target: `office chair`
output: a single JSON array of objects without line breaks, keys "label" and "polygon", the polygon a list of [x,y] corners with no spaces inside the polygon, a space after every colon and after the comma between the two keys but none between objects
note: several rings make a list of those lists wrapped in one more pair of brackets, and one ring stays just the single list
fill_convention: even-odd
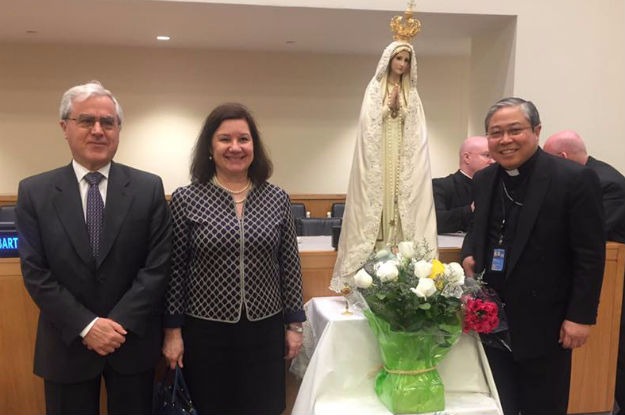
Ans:
[{"label": "office chair", "polygon": [[342,219],[340,218],[298,218],[296,221],[296,231],[298,236],[315,236],[326,235],[331,236],[333,233],[333,227],[341,225]]},{"label": "office chair", "polygon": [[291,203],[291,208],[293,216],[295,219],[300,218],[306,218],[306,208],[304,203]]},{"label": "office chair", "polygon": [[336,218],[342,218],[344,213],[345,203],[340,203],[336,202],[338,203],[333,203],[331,209],[331,217]]}]

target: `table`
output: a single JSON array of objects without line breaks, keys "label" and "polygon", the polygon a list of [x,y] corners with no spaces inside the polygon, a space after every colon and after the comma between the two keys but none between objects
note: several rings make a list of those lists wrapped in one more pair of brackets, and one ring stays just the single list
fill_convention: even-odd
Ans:
[{"label": "table", "polygon": [[298,244],[298,248],[300,252],[313,252],[334,251],[334,249],[331,245],[331,236],[321,235],[323,236],[298,236],[297,239]]},{"label": "table", "polygon": [[[324,236],[299,236],[297,237],[299,252],[305,252],[333,251],[331,244],[331,236]],[[465,234],[463,233],[456,233],[452,234],[442,234],[437,236],[438,246],[440,250],[451,249],[459,249],[462,245]]]},{"label": "table", "polygon": [[[342,315],[346,303],[343,297],[321,297],[311,299],[305,306],[308,321],[304,325],[306,343],[303,350],[293,363],[291,371],[303,377],[292,415],[374,414],[391,414],[378,399],[374,391],[375,376],[381,365],[377,342],[363,315],[355,309],[353,315]],[[463,335],[438,368],[446,388],[446,410],[436,415],[501,415],[501,411],[497,393],[486,358],[480,343],[473,335]]]}]

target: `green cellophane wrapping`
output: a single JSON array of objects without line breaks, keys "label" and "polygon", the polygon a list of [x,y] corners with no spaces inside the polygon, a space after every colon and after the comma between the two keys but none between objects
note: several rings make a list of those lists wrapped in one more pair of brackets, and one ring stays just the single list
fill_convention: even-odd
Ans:
[{"label": "green cellophane wrapping", "polygon": [[[385,406],[395,414],[418,413],[439,411],[445,408],[444,386],[436,367],[459,338],[462,330],[459,316],[456,324],[445,326],[450,332],[434,329],[429,331],[408,332],[391,330],[389,323],[373,314],[370,310],[365,310],[365,315],[378,341],[384,366],[377,375],[375,385],[376,394]],[[391,373],[396,371],[405,373]]]}]

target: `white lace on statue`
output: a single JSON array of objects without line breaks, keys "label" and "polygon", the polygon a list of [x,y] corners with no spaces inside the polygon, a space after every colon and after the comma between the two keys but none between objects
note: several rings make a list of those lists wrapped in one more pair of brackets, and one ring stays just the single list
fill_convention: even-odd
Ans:
[{"label": "white lace on statue", "polygon": [[[426,123],[421,101],[417,89],[417,66],[413,46],[406,41],[395,41],[386,47],[378,63],[374,77],[367,86],[361,109],[358,134],[352,165],[336,262],[330,288],[338,293],[350,281],[352,276],[366,261],[375,248],[388,244],[394,244],[402,240],[411,240],[417,243],[426,242],[437,256],[436,221],[433,200]],[[391,59],[401,50],[410,51],[410,68],[401,78],[400,114],[394,117],[390,115],[386,98],[388,72]]]}]

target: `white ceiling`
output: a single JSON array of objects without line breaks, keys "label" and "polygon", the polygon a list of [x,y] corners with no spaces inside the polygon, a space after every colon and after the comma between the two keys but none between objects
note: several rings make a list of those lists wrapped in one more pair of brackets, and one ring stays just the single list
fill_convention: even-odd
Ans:
[{"label": "white ceiling", "polygon": [[[378,54],[392,39],[388,23],[397,12],[370,10],[260,6],[172,1],[127,0],[0,0],[0,43],[43,43],[186,48],[327,53]],[[477,34],[499,30],[514,17],[485,15],[416,13],[422,24],[422,31],[414,42],[418,54],[440,54],[447,55],[470,54],[470,38]],[[155,39],[158,34],[169,35],[172,39],[168,42],[159,42]]]}]

